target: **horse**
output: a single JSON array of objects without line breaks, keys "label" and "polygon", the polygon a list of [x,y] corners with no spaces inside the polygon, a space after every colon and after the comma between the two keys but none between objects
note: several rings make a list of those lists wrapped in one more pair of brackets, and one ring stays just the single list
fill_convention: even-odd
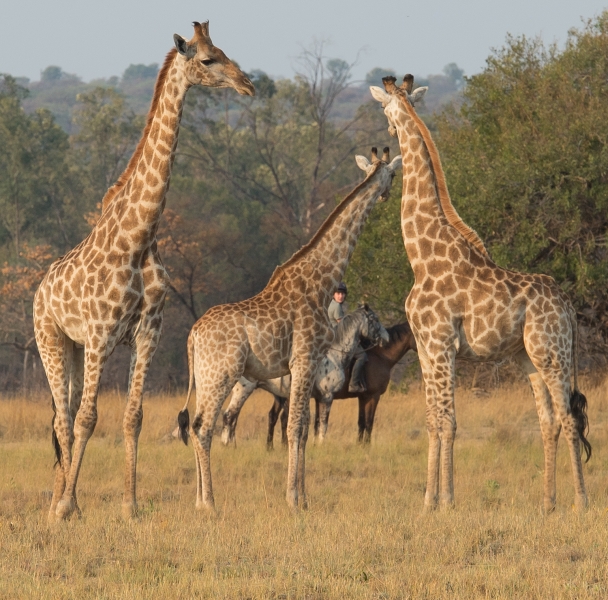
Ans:
[{"label": "horse", "polygon": [[[370,443],[376,409],[381,396],[386,391],[390,378],[391,370],[395,365],[409,350],[417,351],[416,343],[409,324],[405,322],[386,328],[390,338],[388,343],[381,346],[376,346],[366,351],[368,360],[365,366],[365,376],[367,387],[366,392],[348,392],[348,383],[344,384],[340,390],[333,394],[332,400],[352,398],[358,398],[359,402],[358,433],[358,442],[366,444]],[[274,394],[274,402],[268,416],[268,426],[267,447],[272,450],[275,426],[280,414],[283,446],[287,443],[286,430],[289,406],[288,399],[278,394]],[[331,406],[331,402],[322,403],[316,400],[316,407],[314,427],[315,437],[322,440],[326,433]],[[354,361],[352,359],[345,373],[345,381],[348,382]]]},{"label": "horse", "polygon": [[[316,401],[331,404],[334,393],[348,386],[348,380],[345,376],[345,367],[351,363],[360,339],[364,338],[374,345],[390,341],[390,336],[374,312],[365,304],[342,319],[336,328],[334,340],[330,349],[319,365],[312,393]],[[241,409],[247,399],[255,389],[260,388],[270,392],[277,397],[288,397],[291,383],[289,374],[283,377],[262,381],[255,381],[241,377],[233,389],[231,401],[223,416],[223,428],[220,441],[225,445],[234,442],[236,426]]]}]

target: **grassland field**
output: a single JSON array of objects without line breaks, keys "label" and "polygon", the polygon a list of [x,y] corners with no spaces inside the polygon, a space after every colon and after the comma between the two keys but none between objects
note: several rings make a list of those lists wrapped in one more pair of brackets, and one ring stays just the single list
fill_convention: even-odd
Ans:
[{"label": "grassland field", "polygon": [[585,514],[574,513],[572,477],[565,440],[561,440],[558,458],[558,500],[555,512],[545,517],[541,512],[543,453],[531,390],[520,384],[500,388],[481,398],[462,388],[456,391],[458,433],[455,448],[455,510],[422,513],[427,453],[423,393],[415,383],[409,393],[389,392],[380,401],[371,446],[356,444],[357,401],[336,401],[332,410],[327,441],[320,447],[309,441],[307,452],[308,511],[291,512],[284,501],[287,455],[276,436],[274,452],[265,451],[266,415],[272,399],[264,392],[257,392],[244,407],[238,426],[236,448],[224,448],[216,436],[211,452],[217,513],[212,515],[195,511],[195,466],[192,448],[170,438],[184,396],[147,396],[144,405],[144,426],[140,441],[138,472],[139,518],[126,523],[120,516],[124,462],[121,425],[125,398],[117,393],[100,396],[98,426],[87,448],[77,491],[83,517],[50,528],[46,522],[53,477],[49,397],[0,399],[0,598],[75,598],[126,599],[155,598],[297,599],[504,598],[608,598],[608,380],[595,385],[582,381],[587,396],[593,457],[584,469],[591,506]]}]

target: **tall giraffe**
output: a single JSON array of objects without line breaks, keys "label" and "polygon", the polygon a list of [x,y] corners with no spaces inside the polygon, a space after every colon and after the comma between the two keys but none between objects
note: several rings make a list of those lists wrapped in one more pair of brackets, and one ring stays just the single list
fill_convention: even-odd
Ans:
[{"label": "tall giraffe", "polygon": [[77,509],[76,484],[87,441],[93,433],[97,418],[96,404],[99,382],[105,362],[118,343],[131,346],[131,359],[128,398],[123,423],[126,452],[125,488],[122,510],[127,518],[136,512],[136,476],[137,444],[143,418],[142,397],[145,378],[161,334],[164,302],[169,279],[158,254],[156,234],[165,203],[186,91],[193,85],[235,89],[239,94],[254,95],[253,83],[210,41],[208,23],[194,22],[194,37],[189,41],[174,34],[175,48],[169,52],[159,73],[142,137],[124,172],[103,198],[102,215],[89,236],[71,251],[53,263],[37,290],[34,302],[34,320],[36,340],[51,389],[54,403],[53,436],[59,467],[56,471],[49,521],[68,518]]},{"label": "tall giraffe", "polygon": [[432,508],[440,501],[443,506],[453,506],[453,447],[456,430],[454,391],[456,357],[477,361],[497,361],[513,355],[522,366],[531,381],[538,412],[545,454],[544,485],[544,508],[548,513],[555,508],[556,488],[555,480],[557,443],[562,427],[568,443],[574,479],[576,508],[588,506],[582,471],[580,444],[584,446],[588,461],[592,449],[585,437],[587,426],[586,399],[577,387],[578,349],[576,314],[568,298],[552,278],[544,275],[518,273],[499,267],[493,262],[478,235],[461,220],[451,203],[438,153],[427,128],[414,109],[414,103],[424,95],[426,88],[413,89],[413,76],[407,75],[401,88],[396,86],[394,77],[383,77],[384,89],[371,87],[372,96],[382,104],[389,123],[389,133],[398,137],[403,160],[403,187],[401,222],[405,248],[416,279],[404,306],[417,343],[426,391],[426,423],[429,439],[428,470],[425,507]]},{"label": "tall giraffe", "polygon": [[213,307],[193,326],[188,339],[188,357],[190,381],[186,404],[178,419],[182,436],[186,443],[189,424],[188,406],[194,380],[196,384],[196,412],[189,432],[194,446],[197,471],[197,508],[214,509],[210,463],[210,450],[214,426],[223,403],[241,375],[256,380],[269,380],[291,373],[291,406],[288,425],[289,460],[286,498],[290,506],[306,505],[305,490],[305,448],[308,435],[309,402],[318,365],[329,349],[334,336],[327,312],[334,290],[342,278],[366,219],[377,201],[388,198],[395,170],[402,162],[398,156],[390,164],[387,147],[381,161],[372,150],[372,163],[362,156],[357,156],[357,163],[368,175],[333,211],[310,241],[275,271],[265,289],[252,298],[236,303]]}]

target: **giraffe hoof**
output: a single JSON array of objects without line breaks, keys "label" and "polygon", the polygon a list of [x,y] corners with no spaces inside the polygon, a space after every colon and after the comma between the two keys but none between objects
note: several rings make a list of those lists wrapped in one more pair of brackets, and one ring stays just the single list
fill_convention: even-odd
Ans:
[{"label": "giraffe hoof", "polygon": [[197,500],[196,506],[196,510],[210,515],[215,515],[216,511],[214,502],[208,503],[202,502],[198,502]]},{"label": "giraffe hoof", "polygon": [[56,508],[54,505],[49,511],[47,521],[48,525],[51,526],[57,524],[60,520],[56,513]]},{"label": "giraffe hoof", "polygon": [[286,498],[287,503],[289,508],[294,509],[292,510],[297,510],[298,506],[298,496],[290,493],[288,491]]},{"label": "giraffe hoof", "polygon": [[124,520],[131,520],[137,517],[138,509],[137,504],[132,502],[123,502],[121,506],[121,513]]},{"label": "giraffe hoof", "polygon": [[588,500],[586,496],[584,497],[579,499],[579,498],[576,499],[574,504],[573,507],[574,512],[581,514],[582,513],[586,512],[588,508]]},{"label": "giraffe hoof", "polygon": [[55,512],[57,520],[67,520],[73,514],[77,507],[75,502],[73,498],[68,498],[66,499],[62,499],[58,502],[57,507]]}]

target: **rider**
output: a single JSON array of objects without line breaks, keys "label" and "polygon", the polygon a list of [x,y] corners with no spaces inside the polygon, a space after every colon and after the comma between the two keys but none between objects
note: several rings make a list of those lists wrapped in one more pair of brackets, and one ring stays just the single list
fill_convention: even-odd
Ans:
[{"label": "rider", "polygon": [[[367,390],[364,377],[364,367],[367,360],[367,355],[359,343],[354,355],[355,361],[353,365],[349,387],[349,392],[354,393],[365,392]],[[328,309],[328,314],[331,322],[335,329],[339,322],[345,315],[345,302],[347,294],[347,287],[343,281],[337,287],[332,300]]]}]

